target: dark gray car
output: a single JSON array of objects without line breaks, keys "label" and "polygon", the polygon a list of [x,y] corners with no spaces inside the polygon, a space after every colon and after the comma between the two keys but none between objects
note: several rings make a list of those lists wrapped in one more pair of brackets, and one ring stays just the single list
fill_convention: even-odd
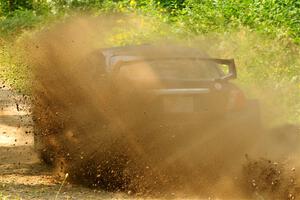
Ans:
[{"label": "dark gray car", "polygon": [[211,58],[200,50],[190,48],[174,46],[163,46],[141,45],[139,46],[129,46],[104,49],[97,53],[103,60],[104,64],[103,74],[116,82],[121,79],[129,80],[135,82],[144,89],[156,96],[152,102],[154,107],[151,107],[151,102],[148,102],[151,109],[160,112],[160,119],[165,116],[173,122],[177,119],[177,122],[185,123],[192,122],[201,124],[202,121],[213,120],[234,120],[239,123],[260,125],[260,119],[259,106],[257,100],[247,99],[241,89],[230,80],[237,78],[236,66],[233,59],[220,59]]}]

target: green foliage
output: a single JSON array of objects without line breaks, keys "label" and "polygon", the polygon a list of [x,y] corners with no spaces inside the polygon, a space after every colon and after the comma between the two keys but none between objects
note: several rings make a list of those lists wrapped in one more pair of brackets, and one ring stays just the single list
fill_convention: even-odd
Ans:
[{"label": "green foliage", "polygon": [[24,30],[31,29],[37,26],[37,24],[41,23],[43,19],[42,17],[38,16],[37,16],[35,12],[30,10],[17,10],[10,16],[2,20],[0,20],[0,38],[1,36],[5,38],[12,37],[18,35],[24,31]]},{"label": "green foliage", "polygon": [[28,9],[30,10],[33,9],[33,0],[0,0],[0,4],[1,12],[2,15],[8,15],[12,13],[17,10],[21,10]]},{"label": "green foliage", "polygon": [[[290,37],[296,42],[300,42],[300,2],[297,0],[267,0],[263,1],[259,0],[183,0],[54,0],[50,1],[44,0],[35,1],[31,0],[18,0],[14,1],[10,0],[0,0],[1,5],[2,21],[7,21],[7,24],[12,23],[22,28],[31,28],[26,21],[30,24],[39,23],[33,18],[38,18],[42,16],[56,15],[65,15],[75,10],[82,12],[90,12],[94,13],[105,12],[116,12],[139,13],[145,15],[151,15],[158,18],[162,16],[165,22],[171,23],[175,30],[185,36],[188,35],[192,36],[200,33],[215,32],[222,32],[243,27],[274,37]],[[4,27],[3,29],[11,30]]]},{"label": "green foliage", "polygon": [[263,1],[259,0],[218,0],[214,1],[206,0],[188,0],[185,5],[187,6],[180,12],[184,13],[181,18],[181,23],[185,23],[188,29],[196,33],[215,31],[225,31],[234,27],[238,27],[241,25],[265,34],[276,36],[288,36],[292,38],[298,43],[300,36],[300,2],[296,0],[267,0]]}]

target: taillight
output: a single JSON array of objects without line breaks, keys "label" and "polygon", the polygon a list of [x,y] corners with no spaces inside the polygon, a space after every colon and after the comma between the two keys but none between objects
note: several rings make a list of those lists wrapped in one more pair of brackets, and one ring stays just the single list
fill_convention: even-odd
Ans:
[{"label": "taillight", "polygon": [[241,91],[237,89],[233,89],[235,90],[231,90],[229,98],[228,107],[229,110],[235,111],[239,111],[245,108],[246,104],[246,100],[245,96],[242,91]]}]

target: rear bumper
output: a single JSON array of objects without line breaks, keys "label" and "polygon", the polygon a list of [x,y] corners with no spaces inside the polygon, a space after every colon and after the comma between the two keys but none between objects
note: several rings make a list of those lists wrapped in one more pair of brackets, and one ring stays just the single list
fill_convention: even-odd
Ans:
[{"label": "rear bumper", "polygon": [[155,127],[159,126],[162,127],[169,127],[174,129],[178,129],[187,130],[191,128],[194,129],[197,127],[203,129],[216,126],[237,127],[235,128],[248,127],[257,127],[257,128],[261,127],[261,120],[259,102],[256,100],[248,100],[246,106],[243,110],[226,112],[226,113],[222,112],[218,113],[212,112],[206,111],[208,112],[194,113],[177,113],[169,114],[163,113],[156,117],[159,117],[150,121],[154,124],[151,124]]}]

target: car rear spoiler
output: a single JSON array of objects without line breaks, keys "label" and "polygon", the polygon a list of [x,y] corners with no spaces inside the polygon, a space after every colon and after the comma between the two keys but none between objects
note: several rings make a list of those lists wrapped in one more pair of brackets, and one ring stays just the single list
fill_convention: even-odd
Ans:
[{"label": "car rear spoiler", "polygon": [[118,71],[121,66],[122,65],[126,63],[131,63],[143,61],[160,60],[174,59],[172,60],[181,59],[185,59],[200,60],[204,60],[214,62],[218,64],[227,65],[228,67],[228,73],[218,79],[221,80],[228,80],[237,78],[236,66],[234,60],[235,59],[223,59],[213,58],[193,57],[156,57],[150,58],[152,57],[147,58],[132,56],[127,56],[122,58],[124,59],[122,61],[121,59],[115,63],[115,67],[114,71]]}]

